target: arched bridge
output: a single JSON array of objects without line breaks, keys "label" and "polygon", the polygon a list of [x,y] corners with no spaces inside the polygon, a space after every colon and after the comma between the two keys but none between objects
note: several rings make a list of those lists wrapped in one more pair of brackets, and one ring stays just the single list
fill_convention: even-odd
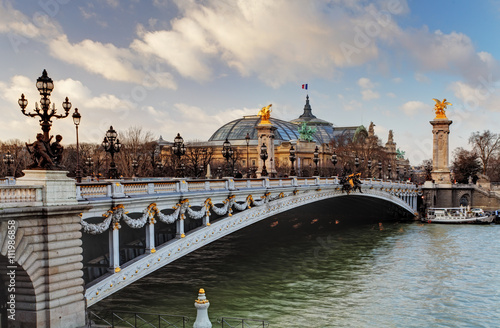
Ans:
[{"label": "arched bridge", "polygon": [[[177,180],[91,183],[79,184],[77,188],[77,199],[80,205],[90,205],[91,209],[81,214],[81,222],[84,233],[90,236],[102,236],[107,233],[106,243],[109,248],[109,258],[97,259],[85,267],[88,280],[85,293],[88,307],[154,271],[183,256],[216,240],[256,222],[289,210],[311,204],[342,197],[339,201],[356,203],[390,205],[401,216],[413,216],[416,212],[419,190],[413,183],[372,180],[362,180],[361,191],[345,194],[337,178],[314,178],[257,179],[187,180],[181,179]],[[136,238],[138,233],[143,234],[139,245],[124,246],[123,238]],[[160,236],[156,226],[171,227],[170,234]],[[335,213],[336,209],[333,204],[330,212]],[[104,263],[104,268],[99,268],[99,263]],[[129,252],[123,252],[128,246]],[[136,248],[130,252],[130,247]]]}]

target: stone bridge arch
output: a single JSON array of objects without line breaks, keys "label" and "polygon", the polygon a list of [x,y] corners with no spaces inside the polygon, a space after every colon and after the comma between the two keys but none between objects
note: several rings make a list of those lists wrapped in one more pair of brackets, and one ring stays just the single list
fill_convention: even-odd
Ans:
[{"label": "stone bridge arch", "polygon": [[[332,186],[324,189],[316,187],[299,190],[292,188],[284,192],[279,190],[266,192],[259,202],[254,203],[250,206],[244,206],[250,196],[248,191],[240,191],[236,194],[232,194],[225,200],[225,204],[233,204],[239,212],[226,211],[227,216],[210,224],[208,220],[200,227],[184,235],[183,224],[183,219],[176,220],[178,238],[169,241],[165,244],[150,248],[150,252],[120,266],[115,267],[115,270],[88,284],[85,295],[89,307],[106,297],[179,258],[225,236],[266,218],[307,205],[318,204],[328,207],[328,203],[323,201],[336,199],[342,202],[352,200],[358,204],[368,201],[372,204],[379,204],[380,213],[387,213],[388,203],[394,210],[394,217],[401,216],[412,217],[415,213],[413,208],[401,198],[404,194],[397,191],[392,192],[367,186],[362,193],[343,194],[337,186]],[[108,227],[117,227],[121,222],[113,218],[108,222]],[[143,213],[150,213],[151,205],[143,204]],[[194,204],[203,203],[203,199],[198,195]],[[118,234],[118,229],[109,230],[110,236]],[[205,213],[200,209],[199,215],[198,219],[203,219]],[[185,205],[189,209],[189,203],[181,201],[177,206]],[[144,225],[148,222],[150,227],[153,220],[145,218]],[[124,203],[121,213],[128,210]],[[134,209],[138,210],[137,203],[133,203]],[[254,194],[253,198],[257,199],[256,193],[252,190]],[[109,258],[117,258],[116,254],[112,256]]]},{"label": "stone bridge arch", "polygon": [[[6,312],[15,315],[15,321],[8,320],[9,327],[78,327],[85,324],[85,301],[83,295],[84,288],[82,279],[81,246],[81,229],[79,213],[86,207],[79,205],[73,206],[35,207],[28,207],[21,210],[14,208],[0,210],[0,274],[6,278],[10,272],[14,279],[12,283],[10,278],[3,281],[2,291],[4,296],[15,299],[15,312]],[[13,231],[14,241],[14,249],[9,249],[9,231]]]}]

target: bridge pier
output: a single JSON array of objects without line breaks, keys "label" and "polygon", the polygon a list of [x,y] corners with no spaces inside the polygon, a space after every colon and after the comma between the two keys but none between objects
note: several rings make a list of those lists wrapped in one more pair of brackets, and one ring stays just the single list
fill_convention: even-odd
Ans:
[{"label": "bridge pier", "polygon": [[[82,266],[81,214],[91,206],[79,205],[76,201],[76,188],[74,180],[66,177],[66,172],[62,171],[38,172],[26,172],[26,179],[21,178],[19,188],[26,190],[34,187],[24,187],[23,184],[37,185],[42,187],[44,197],[39,206],[4,208],[0,210],[0,274],[4,283],[0,286],[0,290],[11,303],[8,310],[8,327],[39,328],[43,327],[60,328],[80,327],[85,325],[85,317],[86,303],[84,297],[84,284]],[[5,281],[4,277],[9,277],[9,281]]]}]

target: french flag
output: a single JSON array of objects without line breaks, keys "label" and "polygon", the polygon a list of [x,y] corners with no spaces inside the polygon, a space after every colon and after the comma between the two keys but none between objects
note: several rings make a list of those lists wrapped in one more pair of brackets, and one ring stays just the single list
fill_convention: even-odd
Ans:
[{"label": "french flag", "polygon": [[308,84],[302,84],[302,89],[303,89],[307,90],[308,88]]}]

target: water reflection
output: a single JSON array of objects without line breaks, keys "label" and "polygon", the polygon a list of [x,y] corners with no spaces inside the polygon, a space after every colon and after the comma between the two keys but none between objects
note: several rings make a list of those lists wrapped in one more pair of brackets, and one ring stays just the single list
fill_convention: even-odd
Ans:
[{"label": "water reflection", "polygon": [[209,314],[211,318],[225,316],[266,319],[275,327],[450,327],[495,326],[500,318],[500,280],[497,273],[500,268],[499,226],[447,226],[400,223],[366,224],[349,225],[334,218],[299,219],[289,215],[262,221],[211,244],[161,269],[97,304],[92,310],[115,309],[177,314],[195,317],[194,300],[200,287],[204,288],[211,303]]}]

